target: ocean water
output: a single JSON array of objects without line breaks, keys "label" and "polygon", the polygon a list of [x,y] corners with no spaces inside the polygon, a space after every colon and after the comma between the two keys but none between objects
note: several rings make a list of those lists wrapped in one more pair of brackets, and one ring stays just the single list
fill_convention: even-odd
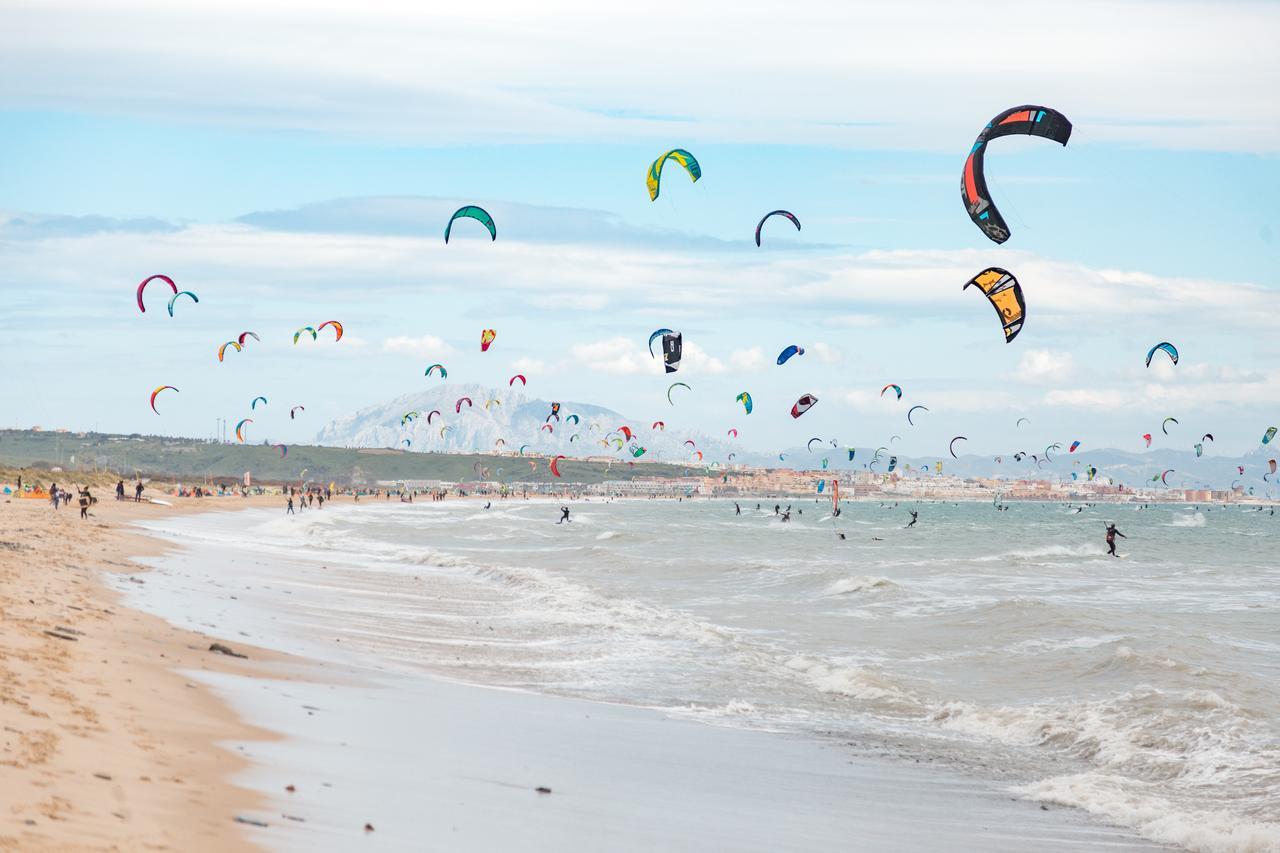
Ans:
[{"label": "ocean water", "polygon": [[[1077,807],[1157,841],[1205,852],[1280,850],[1280,517],[1239,507],[1153,508],[1020,504],[998,513],[989,505],[847,503],[834,520],[828,502],[793,501],[792,521],[782,524],[769,503],[744,502],[740,517],[728,501],[574,502],[571,523],[557,526],[558,506],[545,502],[371,502],[335,505],[291,517],[275,512],[210,513],[147,525],[190,547],[216,547],[224,562],[217,577],[227,593],[190,618],[209,627],[272,626],[254,642],[470,682],[651,707],[715,724],[779,730],[838,743],[848,750],[943,765],[990,780],[1020,797]],[[1121,560],[1106,556],[1102,528],[1109,519],[1119,524]],[[920,512],[920,524],[907,530],[908,508]]]}]

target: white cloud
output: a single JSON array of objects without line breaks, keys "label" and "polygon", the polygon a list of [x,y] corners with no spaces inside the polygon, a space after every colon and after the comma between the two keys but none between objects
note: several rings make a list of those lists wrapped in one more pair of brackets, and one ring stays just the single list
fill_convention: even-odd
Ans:
[{"label": "white cloud", "polygon": [[712,374],[720,374],[725,373],[727,368],[721,360],[709,354],[696,343],[689,341],[684,341],[682,351],[681,372],[687,375]]},{"label": "white cloud", "polygon": [[1023,353],[1018,362],[1017,369],[1012,377],[1021,381],[1036,383],[1047,381],[1062,381],[1069,378],[1074,369],[1072,353],[1055,351],[1047,349],[1032,349]]},{"label": "white cloud", "polygon": [[627,338],[619,336],[603,340],[573,344],[570,349],[573,363],[579,368],[612,374],[625,375],[662,372],[661,361],[650,357],[646,351]]},{"label": "white cloud", "polygon": [[520,357],[513,361],[511,367],[516,373],[537,375],[548,373],[545,363],[541,360],[527,357]]},{"label": "white cloud", "polygon": [[428,334],[416,337],[408,336],[396,336],[385,339],[383,343],[383,351],[408,355],[420,358],[434,358],[446,356],[454,352],[454,348],[437,336]]},{"label": "white cloud", "polygon": [[748,349],[733,350],[730,356],[730,364],[733,369],[746,372],[760,369],[768,365],[768,361],[763,352],[762,347],[754,346]]},{"label": "white cloud", "polygon": [[843,359],[843,354],[838,350],[826,343],[822,342],[816,342],[809,347],[808,350],[818,362],[825,364],[835,364],[840,363]]},{"label": "white cloud", "polygon": [[[1078,141],[1114,140],[1169,147],[1275,151],[1280,144],[1280,100],[1268,96],[1275,78],[1273,49],[1280,27],[1278,4],[1222,0],[1161,4],[1158,16],[1141,0],[1078,0],[1067,16],[1055,5],[989,0],[982,16],[947,0],[892,5],[831,0],[806,4],[782,16],[769,4],[694,3],[681,8],[681,27],[662,27],[663,61],[655,70],[651,49],[654,20],[646,7],[553,0],[536,4],[502,0],[476,6],[391,0],[357,7],[340,0],[208,0],[169,4],[143,0],[48,0],[9,8],[0,35],[0,78],[5,80],[3,104],[31,109],[85,110],[332,133],[425,144],[507,141],[690,138],[713,141],[809,142],[889,148],[962,149],[999,106],[1018,102],[1028,87],[1075,118]],[[671,99],[671,82],[698,80],[697,99]],[[990,58],[972,45],[999,45],[1000,78],[992,82]],[[732,16],[733,38],[713,37]]]}]

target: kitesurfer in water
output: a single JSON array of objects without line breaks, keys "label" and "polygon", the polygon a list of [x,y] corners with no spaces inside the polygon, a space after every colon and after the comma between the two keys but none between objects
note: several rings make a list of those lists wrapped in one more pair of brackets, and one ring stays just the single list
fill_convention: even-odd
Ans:
[{"label": "kitesurfer in water", "polygon": [[563,506],[559,509],[561,509],[562,515],[556,524],[560,524],[566,522],[571,522],[570,515],[570,511],[567,506]]},{"label": "kitesurfer in water", "polygon": [[485,507],[483,507],[487,510],[491,508],[491,501],[487,501]]},{"label": "kitesurfer in water", "polygon": [[1118,558],[1119,556],[1116,551],[1116,543],[1115,538],[1117,535],[1123,538],[1127,538],[1124,534],[1119,531],[1114,523],[1108,523],[1105,536],[1105,540],[1108,547],[1108,554]]},{"label": "kitesurfer in water", "polygon": [[911,520],[906,527],[908,529],[916,525],[918,521],[918,512],[914,511],[909,511],[911,516]]},{"label": "kitesurfer in water", "polygon": [[735,515],[741,516],[741,510],[740,506],[736,501],[735,503]]}]

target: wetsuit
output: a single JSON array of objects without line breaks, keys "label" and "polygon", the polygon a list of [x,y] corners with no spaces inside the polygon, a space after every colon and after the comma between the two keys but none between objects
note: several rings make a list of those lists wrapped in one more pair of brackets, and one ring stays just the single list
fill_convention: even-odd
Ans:
[{"label": "wetsuit", "polygon": [[1105,539],[1108,546],[1108,554],[1112,556],[1119,557],[1116,551],[1116,543],[1115,538],[1117,535],[1123,538],[1128,538],[1122,533],[1120,533],[1114,524],[1108,524]]},{"label": "wetsuit", "polygon": [[910,528],[916,525],[918,518],[918,513],[913,511],[909,514],[911,514],[911,520],[907,526],[906,524],[906,528]]},{"label": "wetsuit", "polygon": [[570,509],[566,506],[562,506],[561,509],[562,515],[556,524],[567,522],[571,523],[570,514]]}]

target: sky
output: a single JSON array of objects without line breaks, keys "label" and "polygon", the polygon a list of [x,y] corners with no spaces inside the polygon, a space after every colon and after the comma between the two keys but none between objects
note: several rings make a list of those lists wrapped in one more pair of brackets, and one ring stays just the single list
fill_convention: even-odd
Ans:
[{"label": "sky", "polygon": [[[1012,452],[1024,416],[1044,439],[1137,450],[1148,431],[1166,446],[1187,450],[1206,431],[1218,436],[1213,452],[1245,453],[1280,416],[1280,98],[1280,3],[1217,1],[1033,3],[816,3],[689,2],[667,15],[581,3],[97,2],[0,2],[0,324],[2,425],[212,436],[219,418],[239,421],[259,394],[255,439],[305,443],[329,420],[427,386],[426,365],[446,362],[452,380],[500,385],[523,372],[531,395],[605,405],[637,419],[716,436],[736,427],[743,447],[768,452],[821,436],[864,447],[898,436],[907,455],[942,454],[951,435],[967,434],[972,453]],[[999,111],[1023,103],[1049,104],[1074,122],[1069,146],[1013,137],[995,141],[986,160],[990,190],[1013,229],[1008,243],[994,245],[970,222],[959,196],[960,169],[978,131]],[[987,265],[1012,270],[1028,302],[1024,331],[1008,345],[986,300],[962,284]],[[669,166],[657,202],[644,191],[648,163],[673,146],[693,151],[704,171],[697,184]],[[668,378],[645,344],[660,326],[683,332],[686,361]],[[159,272],[200,297],[167,313],[161,286],[149,290],[145,314],[133,302],[137,282]],[[451,211],[469,202],[486,206],[498,224],[496,243],[474,222],[459,223],[448,246],[441,235]],[[341,320],[344,339],[291,342],[295,328]],[[803,230],[773,218],[758,249],[752,235],[762,214],[781,207],[797,214]],[[263,338],[218,363],[217,345],[248,330]],[[1148,348],[1173,340],[1182,360],[1143,365]],[[788,411],[804,392],[820,400],[799,422]],[[147,398],[162,383],[178,387],[153,414]],[[671,407],[665,391],[673,378],[693,387]],[[807,352],[779,367],[775,356],[793,342]],[[746,389],[756,402],[749,417],[733,399]],[[479,331],[492,327],[498,340],[482,355]],[[918,403],[930,410],[909,427],[904,413]],[[879,396],[888,382],[903,386],[902,401]],[[1181,421],[1167,439],[1158,430],[1166,415]]]}]

